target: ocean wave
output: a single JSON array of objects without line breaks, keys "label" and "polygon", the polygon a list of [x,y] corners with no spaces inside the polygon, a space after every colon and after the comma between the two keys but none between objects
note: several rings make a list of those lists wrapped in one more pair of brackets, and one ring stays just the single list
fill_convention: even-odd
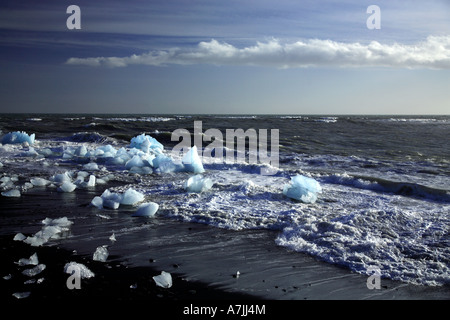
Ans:
[{"label": "ocean wave", "polygon": [[102,143],[108,140],[109,138],[97,132],[79,132],[67,137],[63,138],[62,140],[81,143],[83,142],[98,143]]},{"label": "ocean wave", "polygon": [[102,118],[94,117],[93,120],[102,121],[109,121],[130,122],[163,122],[175,120],[175,118],[169,117],[118,117]]},{"label": "ocean wave", "polygon": [[346,174],[335,174],[322,178],[322,181],[327,183],[338,184],[384,193],[390,193],[405,196],[430,200],[447,203],[450,203],[450,194],[448,190],[439,189],[426,186],[416,183],[409,182],[393,181],[380,178],[365,176],[353,176]]}]

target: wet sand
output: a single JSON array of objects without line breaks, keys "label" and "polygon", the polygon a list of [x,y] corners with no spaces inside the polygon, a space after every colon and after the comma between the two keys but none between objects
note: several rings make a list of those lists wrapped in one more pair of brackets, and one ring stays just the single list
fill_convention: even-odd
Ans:
[{"label": "wet sand", "polygon": [[[211,302],[246,301],[254,303],[291,300],[295,302],[316,300],[450,300],[450,288],[417,286],[381,278],[381,289],[367,289],[367,276],[354,273],[344,268],[325,263],[307,255],[291,251],[275,245],[276,231],[266,230],[230,231],[199,224],[187,223],[159,216],[152,219],[131,217],[127,210],[101,211],[88,206],[90,200],[102,190],[77,190],[69,195],[36,188],[17,199],[0,198],[2,213],[0,236],[0,245],[2,260],[0,271],[1,299],[11,307],[20,309],[22,305],[35,304],[107,304],[111,307],[130,304],[142,304],[159,308],[170,306],[170,311],[178,314],[191,302],[207,301]],[[29,236],[41,229],[40,221],[47,217],[54,219],[64,216],[74,222],[69,237],[50,241],[41,247],[33,247],[22,242],[12,240],[17,231]],[[63,272],[64,265],[71,261],[83,263],[95,273],[95,278],[81,280],[81,289],[69,290],[65,284],[69,275]],[[21,273],[26,268],[15,263],[21,258],[29,258],[34,252],[47,268],[38,275],[30,278]],[[171,272],[174,285],[169,289],[157,287],[152,278],[162,271]],[[92,261],[92,254],[99,245],[108,245],[109,256],[106,262]],[[30,292],[28,297],[19,300],[12,295],[17,292]],[[112,232],[117,237],[115,243],[108,240]],[[24,283],[29,280],[34,283]]]}]

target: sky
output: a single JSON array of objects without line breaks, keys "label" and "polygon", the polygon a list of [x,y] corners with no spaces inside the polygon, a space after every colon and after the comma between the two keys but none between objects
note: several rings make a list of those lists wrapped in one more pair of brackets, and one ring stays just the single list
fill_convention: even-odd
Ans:
[{"label": "sky", "polygon": [[[102,0],[61,0],[55,1],[3,0],[0,4],[0,113],[129,113],[164,114],[450,114],[450,0],[322,0],[198,0],[130,1]],[[72,4],[80,8],[79,19],[66,9]],[[366,9],[373,4],[380,9],[378,17]],[[79,23],[80,29],[69,29],[68,22]],[[379,22],[380,29],[368,27],[368,22]]]}]

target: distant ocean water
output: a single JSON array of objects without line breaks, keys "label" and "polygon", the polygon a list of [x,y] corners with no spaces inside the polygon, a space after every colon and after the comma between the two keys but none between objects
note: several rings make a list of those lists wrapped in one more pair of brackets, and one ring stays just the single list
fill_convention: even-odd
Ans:
[{"label": "distant ocean water", "polygon": [[[25,198],[30,179],[36,177],[48,178],[57,173],[82,171],[86,162],[96,162],[99,168],[91,172],[98,177],[108,177],[116,182],[114,186],[106,185],[112,191],[120,192],[130,187],[145,194],[148,199],[159,204],[158,215],[180,220],[236,230],[257,229],[270,229],[278,233],[274,244],[313,256],[324,261],[342,266],[359,273],[368,274],[369,267],[379,267],[382,277],[411,283],[434,286],[450,284],[450,141],[450,116],[385,116],[211,115],[49,115],[45,114],[23,115],[4,115],[0,116],[1,135],[14,131],[23,131],[36,134],[36,142],[30,148],[22,145],[1,145],[0,152],[2,192],[17,187]],[[109,144],[114,150],[128,147],[132,138],[143,133],[150,135],[162,143],[166,154],[179,142],[170,140],[173,130],[181,128],[194,132],[194,121],[202,121],[203,131],[214,127],[225,134],[226,129],[278,129],[280,141],[279,169],[276,174],[269,176],[260,175],[260,166],[247,163],[217,163],[204,159],[205,175],[214,182],[212,190],[194,195],[184,191],[183,184],[190,174],[186,173],[154,174],[132,174],[124,166],[99,154],[88,159],[63,157],[66,150],[84,146],[90,151]],[[317,180],[324,189],[315,204],[306,204],[286,198],[282,193],[284,185],[296,174],[307,175]],[[9,233],[8,220],[4,220],[0,232]],[[132,233],[134,229],[124,225],[121,232]],[[99,211],[99,215],[110,217],[111,210]]]}]

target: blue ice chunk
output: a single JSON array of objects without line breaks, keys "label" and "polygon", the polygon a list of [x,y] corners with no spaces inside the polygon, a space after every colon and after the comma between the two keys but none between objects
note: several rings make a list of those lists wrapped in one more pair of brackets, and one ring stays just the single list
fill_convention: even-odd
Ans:
[{"label": "blue ice chunk", "polygon": [[2,140],[2,144],[18,144],[26,142],[30,144],[33,144],[35,140],[35,134],[28,135],[26,132],[22,132],[19,131],[15,132],[10,132],[3,136]]},{"label": "blue ice chunk", "polygon": [[139,149],[147,153],[148,153],[151,148],[154,152],[160,153],[164,148],[164,146],[154,138],[149,135],[145,135],[144,133],[142,134],[132,138],[129,147]]},{"label": "blue ice chunk", "polygon": [[205,171],[203,167],[203,165],[199,156],[198,157],[197,148],[195,145],[184,155],[183,159],[182,157],[182,162],[186,171],[196,173],[202,173]]},{"label": "blue ice chunk", "polygon": [[211,179],[202,177],[200,174],[194,176],[189,178],[185,183],[184,188],[189,192],[193,192],[200,193],[207,190],[211,189],[213,183]]},{"label": "blue ice chunk", "polygon": [[290,183],[285,185],[283,190],[283,194],[288,197],[294,199],[299,200],[305,203],[315,203],[317,199],[317,194],[322,192],[322,189],[319,183],[315,180],[311,178],[305,176],[299,175],[295,175],[297,176],[291,177]]},{"label": "blue ice chunk", "polygon": [[160,206],[156,203],[152,202],[148,202],[141,205],[138,209],[132,216],[141,216],[150,217],[154,216],[157,211],[159,207]]},{"label": "blue ice chunk", "polygon": [[133,205],[144,200],[144,195],[141,193],[131,188],[129,188],[123,195],[120,204],[125,205]]}]

